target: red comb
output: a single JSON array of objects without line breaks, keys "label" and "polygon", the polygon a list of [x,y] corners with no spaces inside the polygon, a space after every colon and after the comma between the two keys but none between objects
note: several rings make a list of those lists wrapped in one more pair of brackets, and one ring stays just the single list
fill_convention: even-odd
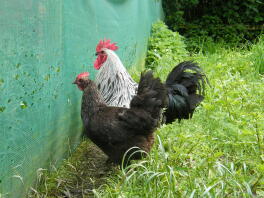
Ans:
[{"label": "red comb", "polygon": [[81,78],[85,77],[89,77],[89,72],[82,72],[84,73],[80,73],[77,77],[78,79]]},{"label": "red comb", "polygon": [[109,38],[108,40],[104,39],[105,40],[100,40],[96,48],[96,52],[100,52],[103,48],[106,48],[114,51],[118,49],[118,46],[116,46],[116,43],[111,43],[111,41]]}]

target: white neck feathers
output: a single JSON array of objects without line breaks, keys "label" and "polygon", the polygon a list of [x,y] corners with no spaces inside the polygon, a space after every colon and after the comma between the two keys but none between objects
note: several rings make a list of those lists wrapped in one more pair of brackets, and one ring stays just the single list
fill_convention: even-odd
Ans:
[{"label": "white neck feathers", "polygon": [[138,86],[136,82],[134,82],[119,58],[114,51],[108,49],[104,49],[104,50],[107,55],[107,60],[103,64],[99,70],[98,74],[97,74],[95,82],[105,101],[109,106],[117,106],[124,107],[122,106],[128,107],[132,98],[136,93],[137,87]]}]

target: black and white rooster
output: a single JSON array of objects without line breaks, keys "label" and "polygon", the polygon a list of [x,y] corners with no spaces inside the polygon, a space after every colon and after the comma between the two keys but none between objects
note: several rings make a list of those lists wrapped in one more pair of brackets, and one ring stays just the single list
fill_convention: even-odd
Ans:
[{"label": "black and white rooster", "polygon": [[[196,63],[189,61],[181,63],[174,67],[167,77],[165,84],[168,94],[168,105],[164,113],[166,123],[170,123],[176,120],[187,119],[191,118],[195,109],[201,102],[204,98],[204,93],[206,78],[201,69]],[[107,105],[112,106],[125,107],[129,107],[130,102],[137,91],[138,85],[131,77],[115,52],[118,48],[115,43],[113,43],[109,40],[100,40],[96,48],[96,52],[97,58],[94,63],[94,68],[99,70],[96,77],[95,82]]]}]

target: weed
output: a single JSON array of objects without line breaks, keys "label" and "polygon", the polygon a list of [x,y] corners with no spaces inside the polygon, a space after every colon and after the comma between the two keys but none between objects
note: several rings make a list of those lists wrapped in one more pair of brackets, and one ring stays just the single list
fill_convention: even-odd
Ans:
[{"label": "weed", "polygon": [[254,44],[251,51],[250,60],[251,60],[253,64],[253,68],[254,66],[256,70],[257,71],[261,74],[264,74],[264,34],[260,36],[259,39],[258,43]]},{"label": "weed", "polygon": [[188,53],[186,49],[185,48],[184,38],[176,32],[174,32],[168,29],[164,22],[159,21],[153,25],[152,34],[153,35],[149,38],[149,42],[148,44],[149,48],[146,59],[146,68],[154,69],[158,69],[172,66],[169,64],[176,62],[178,62],[184,59],[184,57],[187,57]]}]

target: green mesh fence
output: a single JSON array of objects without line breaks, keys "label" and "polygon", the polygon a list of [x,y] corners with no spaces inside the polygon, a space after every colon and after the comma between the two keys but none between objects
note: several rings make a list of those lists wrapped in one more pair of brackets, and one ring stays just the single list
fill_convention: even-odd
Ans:
[{"label": "green mesh fence", "polygon": [[81,134],[82,123],[80,117],[80,106],[81,92],[71,84],[77,74],[88,70],[94,78],[95,72],[92,66],[94,59],[95,47],[100,38],[109,38],[118,43],[119,48],[117,52],[126,66],[141,64],[145,54],[148,37],[152,23],[162,15],[161,2],[156,0],[40,0],[0,0],[0,7],[0,126],[0,197],[24,197],[28,188],[36,178],[38,168],[47,168],[49,164],[58,164],[62,157],[66,156],[68,148],[77,145]]}]

